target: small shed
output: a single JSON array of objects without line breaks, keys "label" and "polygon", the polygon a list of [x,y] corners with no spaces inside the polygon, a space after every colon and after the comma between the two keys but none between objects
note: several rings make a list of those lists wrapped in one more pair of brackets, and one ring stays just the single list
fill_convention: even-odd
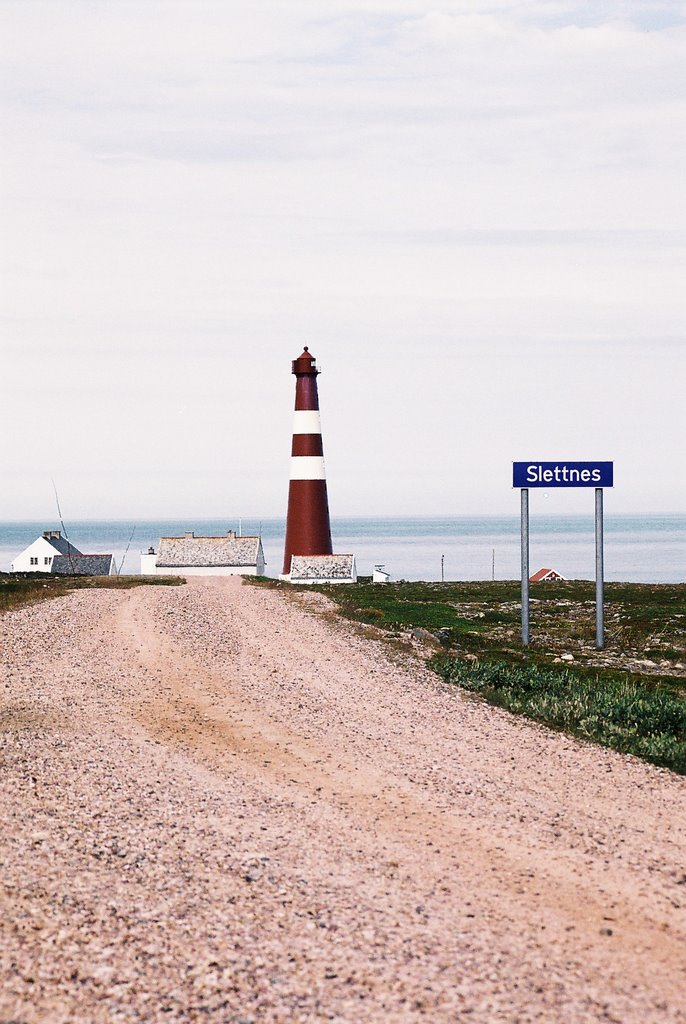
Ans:
[{"label": "small shed", "polygon": [[372,583],[388,583],[390,580],[390,573],[386,571],[384,565],[375,565],[373,570],[372,579]]},{"label": "small shed", "polygon": [[227,575],[264,575],[265,562],[261,539],[257,536],[239,536],[231,529],[225,536],[196,536],[194,532],[187,532],[182,536],[161,538],[158,551],[151,549],[141,555],[141,575],[193,575],[204,576]]},{"label": "small shed", "polygon": [[546,568],[542,568],[535,573],[535,574],[531,576],[529,582],[534,583],[548,581],[562,581],[566,579],[554,569]]},{"label": "small shed", "polygon": [[289,574],[281,578],[289,581],[294,584],[324,584],[353,583],[357,582],[357,572],[354,554],[331,554],[329,555],[293,555],[291,559],[291,569]]}]

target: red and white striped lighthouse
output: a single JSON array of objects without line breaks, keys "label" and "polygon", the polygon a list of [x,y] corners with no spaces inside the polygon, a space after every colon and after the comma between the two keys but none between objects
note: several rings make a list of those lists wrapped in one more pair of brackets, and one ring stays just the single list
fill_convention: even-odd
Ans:
[{"label": "red and white striped lighthouse", "polygon": [[283,575],[287,576],[291,569],[292,555],[332,555],[332,544],[319,409],[317,381],[318,370],[315,359],[306,346],[302,355],[292,362],[292,372],[296,377],[295,407],[290,480],[284,556]]}]

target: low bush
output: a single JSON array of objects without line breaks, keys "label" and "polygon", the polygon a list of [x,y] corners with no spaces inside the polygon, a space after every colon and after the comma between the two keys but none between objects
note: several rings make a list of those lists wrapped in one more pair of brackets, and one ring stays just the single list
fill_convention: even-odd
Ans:
[{"label": "low bush", "polygon": [[144,585],[175,586],[186,582],[183,578],[174,576],[107,576],[99,577],[77,576],[31,573],[0,573],[0,613],[29,604],[64,595],[75,589],[124,589]]},{"label": "low bush", "polygon": [[536,665],[517,665],[495,662],[472,664],[456,658],[442,656],[434,659],[433,666],[443,678],[481,696],[489,702],[548,725],[626,753],[630,753],[686,775],[686,701],[676,693],[626,677],[609,680],[590,677],[580,678],[569,671],[544,668]]}]

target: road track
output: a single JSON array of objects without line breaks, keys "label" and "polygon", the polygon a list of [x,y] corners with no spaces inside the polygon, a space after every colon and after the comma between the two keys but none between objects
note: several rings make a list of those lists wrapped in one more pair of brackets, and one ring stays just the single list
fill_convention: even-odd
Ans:
[{"label": "road track", "polygon": [[193,580],[187,587],[80,592],[2,618],[3,810],[1,851],[4,889],[0,941],[0,1019],[26,1022],[206,1020],[221,1022],[342,1021],[685,1022],[686,781],[664,771],[546,730],[480,703],[438,681],[418,660],[400,660],[331,615],[317,594],[297,599],[229,579]]}]

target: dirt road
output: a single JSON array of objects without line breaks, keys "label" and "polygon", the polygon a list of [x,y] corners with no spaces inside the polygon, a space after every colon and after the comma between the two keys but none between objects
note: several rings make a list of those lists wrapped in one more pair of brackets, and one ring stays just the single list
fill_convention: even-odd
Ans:
[{"label": "dirt road", "polygon": [[81,592],[0,618],[0,780],[0,1022],[284,1022],[597,1022],[686,1022],[686,779],[544,730],[462,696],[417,665],[392,662],[380,646],[323,615],[316,595],[298,601],[230,579],[194,580],[187,587]]}]

